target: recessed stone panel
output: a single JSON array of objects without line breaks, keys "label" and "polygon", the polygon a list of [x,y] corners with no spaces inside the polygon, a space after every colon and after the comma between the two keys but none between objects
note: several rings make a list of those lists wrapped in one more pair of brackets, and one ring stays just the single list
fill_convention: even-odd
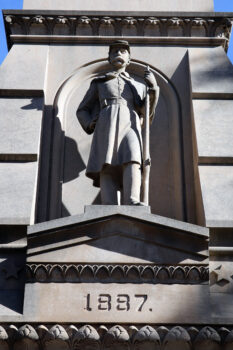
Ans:
[{"label": "recessed stone panel", "polygon": [[[171,323],[175,322],[190,323],[208,322],[210,310],[208,298],[209,293],[209,289],[207,285],[149,285],[143,285],[121,284],[109,284],[105,285],[98,283],[67,284],[57,283],[38,283],[32,284],[28,283],[25,288],[24,317],[35,322],[71,322],[80,323],[84,322],[125,323],[163,323],[161,322]],[[65,309],[60,306],[65,304]]]},{"label": "recessed stone panel", "polygon": [[17,163],[2,162],[4,163],[0,163],[0,191],[1,195],[0,210],[0,224],[20,224],[24,225],[29,224],[34,222],[34,206],[36,193],[37,171],[38,166],[37,162],[33,162],[25,163],[21,162]]},{"label": "recessed stone panel", "polygon": [[36,160],[39,153],[40,140],[42,116],[43,102],[43,98],[0,98],[0,121],[1,125],[0,132],[0,160]]},{"label": "recessed stone panel", "polygon": [[11,49],[5,60],[0,68],[0,90],[38,90],[40,91],[44,89],[45,73],[47,61],[48,46],[42,45],[14,45]]},{"label": "recessed stone panel", "polygon": [[224,221],[233,220],[233,166],[215,166],[199,166],[200,181],[206,221],[211,220],[220,221]]},{"label": "recessed stone panel", "polygon": [[195,126],[199,159],[201,162],[203,157],[204,157],[203,161],[208,162],[220,162],[222,158],[228,158],[233,161],[233,133],[232,129],[233,121],[233,116],[232,112],[233,108],[233,100],[193,100]]},{"label": "recessed stone panel", "polygon": [[225,52],[223,48],[219,46],[214,48],[189,48],[190,70],[193,96],[198,97],[204,94],[209,97],[210,94],[222,94],[226,95],[233,94],[233,70],[232,65]]}]

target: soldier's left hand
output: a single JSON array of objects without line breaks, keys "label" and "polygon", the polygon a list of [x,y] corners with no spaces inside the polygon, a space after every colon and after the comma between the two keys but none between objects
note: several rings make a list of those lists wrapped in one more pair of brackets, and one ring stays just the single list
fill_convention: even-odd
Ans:
[{"label": "soldier's left hand", "polygon": [[154,88],[158,85],[157,84],[154,74],[148,69],[145,70],[144,79],[145,81],[148,86],[148,87],[153,88]]}]

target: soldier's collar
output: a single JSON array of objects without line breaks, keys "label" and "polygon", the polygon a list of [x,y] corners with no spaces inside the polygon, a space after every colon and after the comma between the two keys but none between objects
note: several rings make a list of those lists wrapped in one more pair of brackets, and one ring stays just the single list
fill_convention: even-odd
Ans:
[{"label": "soldier's collar", "polygon": [[[108,79],[107,80],[116,78],[118,75],[118,73],[113,71],[109,72],[108,72],[103,75],[98,76],[94,79],[97,81],[104,80]],[[131,79],[130,75],[126,72],[121,72],[120,75],[129,80],[131,80]]]},{"label": "soldier's collar", "polygon": [[130,76],[128,72],[124,72],[124,71],[120,73],[113,71],[111,72],[106,73],[106,76],[109,77],[115,77],[119,75],[122,75],[126,77],[126,78],[130,78]]}]

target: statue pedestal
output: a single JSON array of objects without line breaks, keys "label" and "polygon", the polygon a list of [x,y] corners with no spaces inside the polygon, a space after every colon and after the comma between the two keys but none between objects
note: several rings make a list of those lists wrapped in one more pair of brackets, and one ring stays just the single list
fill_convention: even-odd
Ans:
[{"label": "statue pedestal", "polygon": [[[172,323],[174,317],[181,323],[209,322],[210,317],[208,274],[208,229],[167,218],[151,214],[149,207],[120,206],[86,206],[84,214],[55,220],[46,223],[30,226],[28,234],[27,267],[27,280],[25,292],[23,317],[34,322],[111,323],[121,323],[125,322],[153,324],[157,322]],[[63,311],[66,304],[66,312]],[[186,312],[180,312],[184,308]]]},{"label": "statue pedestal", "polygon": [[150,206],[142,206],[122,205],[86,205],[84,208],[84,212],[87,214],[106,215],[108,215],[114,212],[115,213],[123,214],[128,215],[134,215],[146,213],[149,214],[151,213],[151,209]]}]

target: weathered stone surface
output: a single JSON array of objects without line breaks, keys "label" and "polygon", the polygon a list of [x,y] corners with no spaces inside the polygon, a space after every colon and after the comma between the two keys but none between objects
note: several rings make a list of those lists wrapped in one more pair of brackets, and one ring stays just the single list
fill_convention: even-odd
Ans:
[{"label": "weathered stone surface", "polygon": [[195,46],[206,46],[207,42],[209,46],[223,46],[226,51],[228,45],[228,41],[230,34],[231,22],[225,13],[216,16],[215,13],[209,12],[163,12],[153,11],[147,12],[117,11],[106,13],[106,11],[86,11],[88,12],[73,11],[59,12],[47,10],[43,11],[43,15],[33,10],[5,10],[3,11],[7,35],[11,43],[24,43],[29,42],[34,43],[67,42],[67,43],[83,41],[84,42],[98,42],[106,44],[111,42],[114,36],[118,37],[123,36],[134,42],[142,42],[142,36],[145,43],[159,43],[163,44],[167,43],[180,45],[191,44]]},{"label": "weathered stone surface", "polygon": [[37,179],[38,162],[20,163],[5,162],[7,163],[0,163],[0,187],[1,199],[0,222],[2,224],[21,224],[26,225],[34,222],[35,203]]},{"label": "weathered stone surface", "polygon": [[[114,212],[120,214],[124,214],[128,216],[143,215],[143,213],[147,214],[151,214],[151,210],[150,206],[139,206],[141,207],[135,206],[124,206],[94,205],[86,205],[84,208],[84,213],[88,218],[89,214],[90,216],[107,215],[112,215]],[[153,218],[153,216],[150,217]]]},{"label": "weathered stone surface", "polygon": [[0,121],[1,125],[0,134],[0,160],[37,160],[39,152],[41,132],[42,115],[43,103],[43,99],[39,98],[0,98]]},{"label": "weathered stone surface", "polygon": [[[204,243],[202,247],[200,240],[194,240],[193,242],[197,247],[195,248],[203,251],[192,253],[187,246],[187,242],[182,243],[184,252],[178,252],[178,245],[179,239],[174,240],[174,247],[168,243],[166,248],[160,247],[157,242],[168,241],[168,236],[165,240],[158,234],[154,240],[148,243],[136,238],[130,231],[127,238],[126,234],[121,233],[120,240],[118,234],[114,234],[110,231],[106,237],[93,237],[94,240],[86,238],[87,233],[83,235],[78,234],[79,238],[69,239],[64,243],[53,244],[48,242],[41,248],[32,247],[35,243],[30,244],[28,260],[29,263],[40,262],[67,263],[76,262],[97,264],[106,263],[115,264],[119,261],[125,264],[163,264],[166,260],[166,264],[204,264],[207,262],[207,258]],[[46,249],[56,248],[56,253],[52,252],[46,252]],[[120,231],[118,224],[117,231]],[[146,239],[146,234],[142,239]],[[72,243],[72,247],[68,246]]]},{"label": "weathered stone surface", "polygon": [[39,326],[32,323],[21,326],[12,324],[9,326],[4,325],[0,326],[0,339],[1,349],[9,349],[8,344],[10,343],[14,345],[14,349],[18,349],[18,342],[21,342],[19,350],[27,349],[30,344],[30,349],[38,349],[38,347],[42,349],[67,349],[67,345],[71,349],[89,348],[99,350],[102,346],[106,348],[128,349],[130,346],[133,350],[148,349],[160,350],[163,349],[174,349],[174,345],[179,345],[180,350],[188,349],[192,348],[209,350],[218,349],[221,341],[221,349],[232,350],[232,340],[233,332],[230,327],[219,327],[207,325],[199,328],[178,325],[160,326],[154,326],[146,325],[140,328],[136,325],[102,325],[96,324],[93,326],[86,324],[80,327],[80,325],[75,326],[70,324],[59,324],[53,325],[45,323]]},{"label": "weathered stone surface", "polygon": [[[101,221],[102,218],[111,218],[115,215],[120,217],[121,216],[131,219],[136,219],[140,221],[145,223],[157,225],[162,228],[168,227],[171,229],[183,232],[188,232],[201,237],[207,240],[209,232],[207,228],[195,225],[149,213],[149,207],[125,206],[109,206],[97,205],[95,206],[85,206],[85,213],[81,215],[76,215],[64,218],[53,220],[46,222],[33,225],[28,227],[28,233],[33,239],[33,234],[49,231],[56,230],[58,227],[63,228],[71,228],[76,224],[88,222],[91,224],[92,221]],[[112,229],[111,227],[108,228]]]},{"label": "weathered stone surface", "polygon": [[[105,35],[128,35],[132,38],[132,56],[134,60],[130,74],[138,74],[141,62],[151,65],[158,76],[163,91],[156,122],[152,127],[152,174],[151,203],[152,213],[185,220],[190,218],[185,211],[192,212],[195,222],[195,200],[201,208],[203,201],[206,223],[212,225],[211,230],[224,228],[225,239],[210,241],[211,264],[211,287],[206,283],[208,279],[208,229],[150,214],[149,208],[134,208],[88,207],[83,215],[43,223],[29,228],[27,266],[30,275],[27,281],[23,314],[23,283],[20,293],[15,291],[18,281],[13,267],[5,268],[3,258],[0,262],[0,303],[1,321],[9,324],[0,328],[0,349],[30,349],[99,349],[103,347],[120,350],[129,349],[216,349],[232,347],[232,316],[233,312],[232,291],[232,188],[233,178],[232,167],[224,165],[225,160],[232,161],[231,115],[233,94],[232,83],[232,68],[221,46],[229,36],[229,21],[225,21],[220,29],[210,13],[194,19],[170,16],[148,19],[136,17],[122,19],[120,31],[116,23],[116,13],[97,20],[81,17],[76,13],[73,19],[62,11],[53,16],[35,15],[35,11],[23,18],[21,25],[11,16],[8,23],[13,35],[24,34],[21,40],[46,40],[39,35],[47,35],[46,42],[59,40],[48,48],[43,45],[14,45],[0,72],[0,88],[2,96],[39,96],[44,88],[46,97],[43,153],[40,158],[42,165],[47,155],[48,167],[41,167],[39,201],[46,213],[43,220],[82,212],[84,204],[98,203],[98,195],[84,179],[89,143],[82,136],[74,113],[92,75],[107,67]],[[0,223],[17,223],[26,225],[33,222],[38,163],[1,163],[0,167],[2,203],[0,212]],[[108,11],[128,10],[130,15],[132,11],[192,11],[208,11],[213,9],[213,2],[208,0],[182,0],[110,2],[98,0],[99,10]],[[24,131],[17,124],[17,118],[9,119],[12,133],[20,146],[5,143],[6,119],[2,121],[4,148],[2,154],[37,154],[39,147],[39,131],[33,134],[34,127],[39,130],[41,111],[25,110]],[[24,0],[25,8],[68,10],[96,9],[96,2],[49,0]],[[197,135],[199,162],[221,162],[222,166],[200,166],[201,195],[194,195],[193,181],[199,179],[198,174],[189,175],[197,169],[198,158],[192,151],[192,142],[195,138],[191,124],[191,91],[194,98],[194,118]],[[12,235],[8,248],[25,247],[22,235]],[[76,45],[61,44],[63,35],[76,36]],[[47,206],[50,197],[59,206],[48,213]],[[5,250],[4,231],[2,227],[0,248]],[[205,46],[208,40],[208,49],[195,49],[193,45]],[[13,104],[3,114],[15,113]],[[115,323],[135,323],[131,328]],[[94,59],[98,61],[99,67],[91,69]],[[51,144],[50,135],[61,142]],[[35,143],[24,135],[25,128]],[[95,35],[95,44],[89,41],[91,35]],[[75,91],[78,81],[82,89]],[[147,327],[146,323],[162,325]],[[65,163],[60,162],[64,152]],[[107,324],[98,328],[99,322]],[[41,182],[46,176],[50,181]],[[83,322],[94,323],[89,327]],[[35,115],[37,123],[31,123]],[[47,192],[46,186],[54,188]],[[146,298],[145,305],[139,305]],[[144,36],[152,36],[148,41]],[[212,44],[220,47],[210,48]]]},{"label": "weathered stone surface", "polygon": [[[7,56],[0,68],[0,94],[2,89],[5,95],[10,93],[12,95],[15,90],[23,90],[27,91],[26,95],[31,97],[33,91],[42,93],[41,92],[44,88],[45,78],[45,74],[47,62],[48,47],[44,45],[14,45]],[[7,90],[12,90],[10,92]]]},{"label": "weathered stone surface", "polygon": [[143,283],[182,284],[207,284],[209,280],[209,267],[206,265],[198,265],[200,264],[186,266],[166,265],[158,265],[129,264],[121,265],[120,263],[116,264],[96,263],[91,264],[89,263],[51,263],[34,262],[26,264],[26,276],[27,282],[33,283],[37,282],[44,283],[51,283],[55,282],[72,283],[94,282],[105,283],[135,283],[139,284]]},{"label": "weathered stone surface", "polygon": [[211,327],[203,327],[202,329],[196,338],[194,344],[194,349],[197,350],[211,349],[215,350],[219,350],[221,349],[220,347],[221,339],[218,333]]},{"label": "weathered stone surface", "polygon": [[[146,286],[142,285],[122,284],[92,284],[88,283],[76,284],[67,284],[57,283],[46,284],[40,283],[32,284],[28,283],[25,290],[24,317],[35,322],[75,322],[79,323],[88,322],[101,322],[109,323],[118,322],[143,323],[156,323],[158,319],[163,323],[183,322],[182,324],[195,322],[199,323],[208,322],[210,318],[209,291],[208,286],[182,285],[155,285],[151,284]],[[61,305],[66,305],[65,313]]]},{"label": "weathered stone surface", "polygon": [[199,163],[220,163],[233,162],[233,141],[232,132],[233,118],[232,114],[233,104],[233,100],[200,100],[193,100],[194,114],[195,125],[197,141]]},{"label": "weathered stone surface", "polygon": [[233,181],[233,166],[214,166],[216,165],[206,166],[199,166],[200,181],[202,193],[205,216],[206,220],[222,221],[223,220],[229,221],[233,219],[233,189],[232,185]]},{"label": "weathered stone surface", "polygon": [[222,94],[225,96],[232,95],[233,91],[233,70],[232,65],[230,61],[226,55],[222,47],[218,47],[214,48],[189,48],[190,70],[191,76],[192,92],[195,97],[204,96],[208,97],[214,94]]},{"label": "weathered stone surface", "polygon": [[189,333],[181,327],[179,326],[175,326],[177,327],[173,327],[167,335],[166,335],[163,344],[164,342],[164,349],[169,350],[173,350],[171,349],[178,348],[183,350],[187,350],[191,349],[191,339]]},{"label": "weathered stone surface", "polygon": [[[129,0],[126,4],[123,0],[116,2],[110,2],[106,0],[98,1],[98,10],[104,10],[108,9],[110,11],[120,10],[124,9],[126,11],[142,11],[146,9],[153,11],[213,11],[213,0],[192,0],[188,1],[182,0],[175,1],[171,0],[156,1],[150,0],[145,1],[135,0]],[[24,9],[45,9],[68,10],[96,10],[96,2],[93,0],[84,3],[80,0],[79,1],[73,0],[67,0],[66,4],[61,0],[37,0],[37,4],[32,0],[24,0]]]},{"label": "weathered stone surface", "polygon": [[213,293],[222,293],[233,294],[233,281],[232,277],[233,273],[232,255],[231,257],[229,253],[225,256],[225,260],[223,257],[218,256],[212,257],[210,264],[210,292]]},{"label": "weathered stone surface", "polygon": [[[29,228],[27,258],[27,280],[25,292],[23,317],[40,323],[45,319],[52,323],[56,317],[56,322],[60,320],[72,322],[112,322],[116,320],[121,323],[127,318],[128,322],[154,322],[158,319],[170,322],[174,319],[179,319],[178,312],[184,302],[185,312],[179,315],[184,323],[189,323],[198,318],[205,322],[209,319],[209,312],[208,298],[209,288],[205,280],[200,280],[200,274],[207,261],[207,229],[154,215],[148,213],[149,208],[125,206],[96,206],[87,208],[86,212],[79,216],[55,220],[55,221],[36,225]],[[183,265],[174,268],[162,266],[152,271],[152,261],[166,262],[167,266],[171,260],[176,261],[174,265]],[[59,305],[64,305],[65,300],[69,301],[65,312]],[[194,277],[193,281],[185,278],[190,274]],[[194,266],[189,272],[186,264]],[[144,311],[142,304],[144,300],[146,307]],[[121,266],[116,265],[117,260],[121,262]],[[200,315],[200,310],[206,310]],[[146,270],[145,263],[149,265]]]},{"label": "weathered stone surface", "polygon": [[209,297],[211,305],[211,318],[213,322],[219,323],[224,325],[224,323],[232,323],[233,302],[232,294],[215,292],[214,293],[210,293]]}]

